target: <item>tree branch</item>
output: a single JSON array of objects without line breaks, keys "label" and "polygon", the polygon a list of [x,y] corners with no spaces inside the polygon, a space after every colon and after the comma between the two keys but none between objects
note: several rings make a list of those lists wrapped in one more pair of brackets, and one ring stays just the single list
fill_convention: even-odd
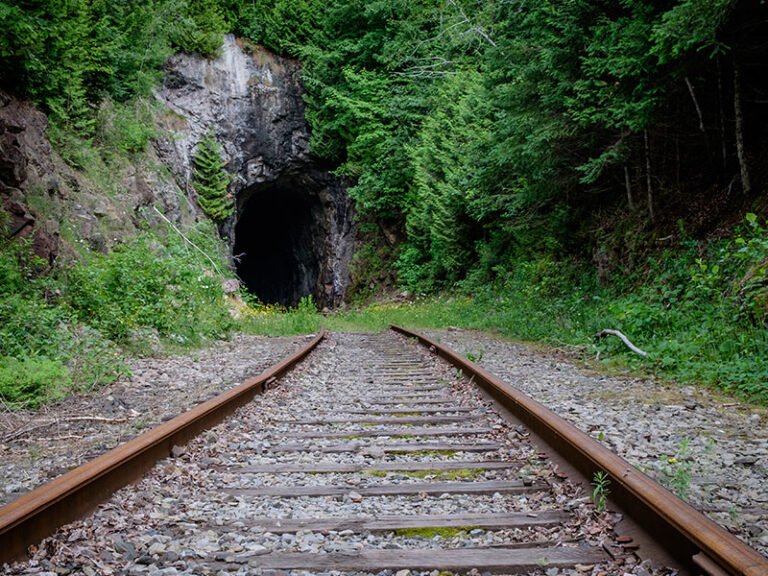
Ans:
[{"label": "tree branch", "polygon": [[699,128],[702,133],[706,133],[703,117],[702,111],[700,107],[699,103],[695,94],[694,87],[687,75],[684,79],[687,86],[694,105],[696,110],[699,122]]}]

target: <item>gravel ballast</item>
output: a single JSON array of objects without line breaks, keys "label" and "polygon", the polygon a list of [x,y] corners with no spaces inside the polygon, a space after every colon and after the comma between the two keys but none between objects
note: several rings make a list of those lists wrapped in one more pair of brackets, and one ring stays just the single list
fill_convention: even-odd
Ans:
[{"label": "gravel ballast", "polygon": [[[473,436],[472,443],[499,443],[499,449],[487,456],[457,449],[449,453],[382,453],[382,443],[410,444],[414,439],[376,436],[385,424],[342,421],[323,428],[315,424],[295,424],[302,418],[334,418],[334,410],[318,413],[319,405],[351,402],[356,390],[368,390],[368,377],[353,374],[374,362],[362,343],[366,337],[335,333],[306,361],[271,390],[158,465],[142,482],[119,492],[90,518],[71,524],[37,550],[30,563],[13,566],[12,574],[261,574],[257,558],[267,553],[356,553],[365,549],[382,550],[512,546],[524,540],[611,542],[612,514],[595,515],[588,495],[578,486],[558,481],[555,494],[421,494],[417,496],[363,496],[366,489],[384,485],[441,481],[439,477],[388,472],[241,474],[235,469],[244,466],[404,463],[498,458],[531,463],[528,467],[480,471],[472,480],[552,479],[552,467],[538,460],[538,449],[524,442],[526,434],[509,428],[471,384],[444,365],[439,380],[480,422],[476,425],[487,431]],[[766,410],[728,399],[712,391],[596,372],[557,352],[549,352],[477,332],[448,330],[428,333],[551,408],[640,468],[685,496],[693,504],[764,554],[768,551],[768,435]],[[298,349],[308,338],[266,338],[239,336],[207,350],[182,356],[133,362],[133,377],[92,395],[72,398],[37,413],[2,414],[3,496],[7,501],[135,435],[252,376]],[[532,508],[538,513],[565,507],[587,524],[506,530],[476,529],[430,538],[387,532],[360,533],[353,530],[267,532],[253,528],[253,518],[292,519],[431,514],[526,512]],[[535,571],[543,575],[672,574],[662,567],[628,561],[622,566],[591,565],[577,570],[552,568]],[[303,488],[342,484],[350,488],[342,497],[305,497],[279,498],[238,494],[244,491],[296,486]],[[427,440],[460,444],[464,439],[448,434]],[[352,441],[356,449],[335,453],[328,449]],[[311,445],[307,451],[284,450],[286,443]],[[426,349],[414,347],[428,362],[434,361]],[[412,576],[438,576],[437,572],[408,572]],[[469,423],[441,423],[448,430]],[[386,570],[380,576],[408,576]],[[337,434],[325,437],[316,433],[321,429]],[[372,433],[354,437],[354,430]],[[295,575],[321,572],[291,571]]]},{"label": "gravel ballast", "polygon": [[307,337],[264,337],[236,334],[231,340],[219,342],[209,348],[182,355],[163,358],[134,359],[129,365],[132,376],[90,394],[76,395],[37,411],[0,411],[0,460],[3,464],[0,485],[0,506],[81,464],[117,446],[121,443],[258,374],[297,350],[306,341]]},{"label": "gravel ballast", "polygon": [[[598,511],[581,484],[572,482],[529,441],[526,429],[508,423],[474,385],[425,349],[389,332],[384,335],[333,334],[274,388],[256,398],[219,425],[177,449],[135,485],[120,490],[92,514],[63,528],[36,548],[28,562],[7,567],[9,574],[160,574],[273,575],[340,574],[334,569],[264,569],[303,554],[299,562],[322,562],[335,554],[349,566],[388,555],[426,555],[428,566],[438,566],[443,552],[491,553],[506,557],[522,553],[538,559],[524,571],[539,576],[673,575],[675,571],[639,561],[613,530],[619,514]],[[377,413],[378,399],[385,391],[389,397],[434,385],[429,396],[440,398],[458,422],[448,425],[436,419],[432,426],[482,430],[471,434],[471,443],[489,446],[481,453],[461,449],[463,440],[449,434],[420,438],[418,434],[397,437],[357,435],[386,429],[390,415]],[[532,519],[553,514],[561,518],[552,524],[522,523],[519,528],[480,528],[470,523],[439,531],[352,528],[357,520],[375,521],[396,517],[420,522],[436,515],[466,516],[512,514]],[[262,471],[267,466],[429,465],[458,461],[510,463],[510,467],[484,469],[467,477],[441,477],[439,473],[416,475],[394,471],[377,474],[364,470],[341,473],[291,473]],[[296,525],[309,519],[345,519],[339,528],[281,530],[281,522]],[[440,576],[441,571],[382,570],[345,572],[386,576]],[[393,442],[408,444],[419,440],[428,446],[437,441],[442,449],[386,452]],[[300,433],[314,433],[304,451],[277,450]],[[355,445],[343,453],[326,450],[340,441],[327,432],[341,432]],[[547,549],[556,557],[589,558],[587,563],[569,559],[559,566],[547,561]],[[419,414],[418,405],[401,401],[403,418]],[[366,421],[344,420],[344,414],[358,414],[364,408]],[[400,363],[401,355],[417,361],[417,368]],[[494,488],[474,491],[486,484]]]},{"label": "gravel ballast", "polygon": [[475,360],[478,364],[556,412],[673,491],[763,554],[768,556],[768,410],[742,402],[706,388],[678,385],[649,379],[609,375],[579,366],[577,361],[557,352],[547,351],[480,332],[452,329],[425,332],[428,336]]}]

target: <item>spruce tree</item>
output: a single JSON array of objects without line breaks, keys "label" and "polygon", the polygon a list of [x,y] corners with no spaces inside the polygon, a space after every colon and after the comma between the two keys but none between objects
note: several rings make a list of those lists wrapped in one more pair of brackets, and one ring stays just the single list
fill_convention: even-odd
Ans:
[{"label": "spruce tree", "polygon": [[215,221],[222,221],[232,215],[234,210],[234,202],[232,194],[227,191],[231,178],[225,169],[225,164],[221,155],[221,147],[212,133],[208,133],[199,143],[193,157],[193,184],[198,196],[198,203],[205,213]]}]

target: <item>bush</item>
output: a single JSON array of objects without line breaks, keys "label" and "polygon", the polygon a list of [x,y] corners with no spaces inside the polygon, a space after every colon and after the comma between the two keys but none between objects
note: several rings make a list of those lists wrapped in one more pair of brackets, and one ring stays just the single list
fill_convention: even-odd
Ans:
[{"label": "bush", "polygon": [[123,344],[143,328],[154,329],[162,339],[180,344],[195,344],[204,339],[220,337],[228,333],[232,326],[221,285],[222,278],[200,254],[186,245],[176,234],[162,238],[150,232],[145,232],[136,238],[117,248],[109,255],[92,254],[85,260],[68,271],[64,297],[80,320],[96,328],[110,339]]},{"label": "bush", "polygon": [[[0,397],[12,407],[35,407],[71,391],[87,391],[112,382],[127,372],[119,346],[147,349],[146,340],[157,339],[169,344],[187,346],[227,334],[233,326],[224,298],[217,266],[175,234],[166,236],[145,232],[109,254],[88,254],[84,260],[45,276],[40,275],[39,261],[23,243],[13,243],[0,249]],[[223,264],[223,250],[210,222],[190,232],[191,239],[205,252]]]},{"label": "bush", "polygon": [[96,141],[102,151],[114,153],[122,153],[131,155],[143,152],[155,134],[150,104],[142,99],[127,103],[115,103],[106,99],[102,104],[97,119],[97,126]]},{"label": "bush", "polygon": [[59,361],[43,357],[27,357],[21,360],[11,357],[0,357],[0,398],[11,407],[37,408],[41,403],[57,398],[71,384],[71,378],[69,370]]}]

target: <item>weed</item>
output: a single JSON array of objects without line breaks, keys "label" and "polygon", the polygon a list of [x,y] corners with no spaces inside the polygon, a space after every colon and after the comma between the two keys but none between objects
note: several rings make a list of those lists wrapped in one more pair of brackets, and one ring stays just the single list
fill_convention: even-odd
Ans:
[{"label": "weed", "polygon": [[466,353],[466,357],[472,362],[476,363],[480,363],[482,360],[484,356],[484,350],[480,349],[479,351],[475,352],[471,352],[471,351]]},{"label": "weed", "polygon": [[382,477],[380,478],[386,477],[389,473],[389,472],[381,470],[366,470],[365,469],[364,474],[374,477]]},{"label": "weed", "polygon": [[145,429],[150,426],[150,420],[146,417],[142,416],[142,417],[137,418],[131,422],[131,427],[135,432],[139,432]]},{"label": "weed", "polygon": [[34,463],[40,460],[44,456],[44,452],[42,447],[36,444],[28,447],[27,453],[27,457],[30,462]]},{"label": "weed", "polygon": [[690,489],[692,461],[690,457],[690,438],[682,438],[679,443],[676,452],[673,456],[662,459],[660,470],[661,475],[659,479],[661,483],[667,487],[683,500],[687,500]]},{"label": "weed", "polygon": [[594,486],[593,493],[593,500],[595,504],[595,508],[598,513],[603,512],[606,508],[607,502],[607,498],[610,493],[609,487],[610,483],[610,479],[607,473],[603,471],[596,471],[594,474],[592,484]]}]

